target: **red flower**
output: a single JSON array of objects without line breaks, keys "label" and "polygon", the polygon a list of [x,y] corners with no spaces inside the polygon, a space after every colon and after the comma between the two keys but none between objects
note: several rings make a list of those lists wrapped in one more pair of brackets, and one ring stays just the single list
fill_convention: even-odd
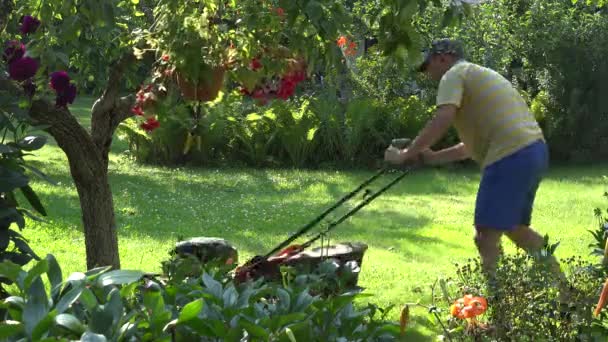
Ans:
[{"label": "red flower", "polygon": [[281,7],[277,7],[276,9],[275,7],[275,10],[278,16],[283,17],[284,15],[284,11]]},{"label": "red flower", "polygon": [[337,41],[337,45],[340,47],[343,47],[348,41],[346,37],[344,36],[340,36]]},{"label": "red flower", "polygon": [[165,54],[166,55],[164,55],[161,57],[163,61],[167,62],[168,60],[169,62],[170,56]]},{"label": "red flower", "polygon": [[5,44],[5,49],[2,57],[5,62],[9,64],[18,59],[22,58],[25,53],[25,45],[18,41],[13,40],[9,41]]},{"label": "red flower", "polygon": [[19,21],[21,25],[20,30],[24,35],[35,32],[39,26],[40,25],[40,21],[36,18],[29,15],[28,15],[21,17],[20,21]]},{"label": "red flower", "polygon": [[250,68],[254,71],[255,71],[263,67],[262,63],[256,58],[254,58],[250,63]]},{"label": "red flower", "polygon": [[151,118],[147,118],[146,121],[141,124],[140,123],[140,127],[146,131],[146,132],[150,133],[156,129],[160,127],[160,123],[158,122],[156,118],[152,117]]},{"label": "red flower", "polygon": [[56,106],[59,107],[66,107],[68,103],[72,104],[75,98],[77,93],[77,89],[75,85],[70,83],[64,91],[58,91],[57,94],[58,94],[56,98]]},{"label": "red flower", "polygon": [[34,76],[37,71],[39,66],[38,62],[34,59],[30,57],[23,57],[13,61],[9,66],[9,75],[11,79],[18,81],[24,81]]},{"label": "red flower", "polygon": [[68,87],[70,83],[70,78],[67,72],[65,71],[57,71],[50,74],[50,84],[51,88],[58,92],[62,92],[66,90]]},{"label": "red flower", "polygon": [[292,79],[288,77],[289,78],[283,78],[281,81],[281,85],[279,89],[277,91],[277,97],[286,100],[290,97],[295,93],[296,86],[296,82]]}]

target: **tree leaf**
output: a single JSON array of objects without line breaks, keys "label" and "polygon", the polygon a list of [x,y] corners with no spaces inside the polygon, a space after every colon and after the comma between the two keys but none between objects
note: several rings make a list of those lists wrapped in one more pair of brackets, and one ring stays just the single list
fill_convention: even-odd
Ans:
[{"label": "tree leaf", "polygon": [[18,142],[18,146],[27,151],[32,151],[37,150],[41,148],[46,144],[47,138],[46,136],[40,136],[28,136]]},{"label": "tree leaf", "polygon": [[60,326],[76,334],[82,335],[86,331],[86,327],[74,316],[70,314],[64,314],[60,314],[55,317],[55,324]]},{"label": "tree leaf", "polygon": [[26,164],[22,164],[22,166],[28,169],[40,178],[46,181],[51,184],[56,185],[58,185],[58,183],[52,179],[47,175],[43,172],[36,168],[30,165]]},{"label": "tree leaf", "polygon": [[2,167],[0,170],[0,192],[6,193],[14,190],[15,189],[20,188],[27,185],[29,181],[28,177],[22,174],[6,168]]},{"label": "tree leaf", "polygon": [[21,272],[25,273],[19,265],[12,262],[12,261],[7,260],[0,263],[0,276],[5,277],[12,281],[12,282],[16,282],[18,277]]},{"label": "tree leaf", "polygon": [[47,214],[39,198],[32,188],[28,185],[21,187],[21,190],[24,195],[28,201],[36,211],[38,211],[41,215],[46,216],[47,216]]},{"label": "tree leaf", "polygon": [[114,270],[100,275],[97,280],[97,284],[101,287],[104,287],[110,285],[122,285],[131,283],[139,280],[143,277],[144,273],[140,271],[134,270]]},{"label": "tree leaf", "polygon": [[23,236],[17,232],[13,231],[10,231],[9,234],[11,237],[15,245],[21,253],[27,254],[33,256],[36,260],[40,260],[40,259],[37,254],[33,251]]},{"label": "tree leaf", "polygon": [[9,146],[4,144],[0,144],[0,153],[2,154],[6,154],[18,152],[19,150],[14,148],[14,147]]},{"label": "tree leaf", "polygon": [[0,230],[0,251],[2,252],[6,250],[10,242],[8,231],[9,230]]}]

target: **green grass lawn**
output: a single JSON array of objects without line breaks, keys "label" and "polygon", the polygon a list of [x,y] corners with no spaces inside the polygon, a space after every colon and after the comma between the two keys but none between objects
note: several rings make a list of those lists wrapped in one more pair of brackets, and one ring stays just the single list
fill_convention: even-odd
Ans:
[{"label": "green grass lawn", "polygon": [[[354,188],[373,173],[365,172],[235,169],[200,169],[168,168],[137,165],[128,159],[124,142],[116,141],[111,155],[110,176],[114,197],[122,268],[159,271],[159,266],[178,237],[213,236],[226,238],[238,248],[241,262],[251,256],[264,253]],[[376,295],[372,300],[382,305],[394,304],[398,306],[418,300],[418,288],[426,289],[438,276],[453,276],[455,263],[477,256],[473,240],[472,217],[479,173],[475,170],[427,170],[410,175],[359,213],[339,226],[331,236],[333,241],[361,241],[370,245],[362,266],[360,285]],[[557,253],[560,258],[576,254],[588,256],[591,236],[587,231],[596,225],[592,210],[597,206],[607,207],[602,195],[606,188],[606,181],[601,177],[608,174],[608,165],[584,167],[553,167],[547,179],[540,187],[533,222],[540,232],[549,234],[552,240],[562,242]],[[29,222],[24,234],[39,254],[53,253],[67,273],[86,269],[84,240],[77,192],[70,177],[65,154],[51,142],[31,160],[60,183],[57,187],[37,180],[34,185],[49,213],[48,223]],[[439,330],[429,322],[423,310],[414,310],[409,340],[429,340]],[[87,98],[79,100],[72,108],[86,126],[89,121],[87,109],[91,102]],[[507,252],[515,251],[512,243],[505,241],[504,245]],[[394,310],[392,317],[397,318],[398,310]],[[391,175],[378,182],[389,181]]]}]

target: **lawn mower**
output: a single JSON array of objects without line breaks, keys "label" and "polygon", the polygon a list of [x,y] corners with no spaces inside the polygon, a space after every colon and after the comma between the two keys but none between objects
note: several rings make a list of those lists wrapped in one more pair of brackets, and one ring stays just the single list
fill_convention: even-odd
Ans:
[{"label": "lawn mower", "polygon": [[[277,245],[266,254],[255,256],[245,263],[235,269],[234,279],[238,283],[263,277],[269,280],[281,280],[280,266],[299,266],[310,270],[324,260],[331,259],[338,263],[338,273],[347,267],[351,270],[355,270],[356,274],[349,286],[356,286],[358,275],[364,254],[367,249],[367,245],[363,243],[342,243],[334,245],[329,245],[329,233],[337,226],[366,206],[375,199],[388,190],[406,176],[418,164],[413,164],[399,169],[393,166],[384,167],[310,222],[302,227],[288,238]],[[327,216],[348,201],[364,190],[363,198],[359,203],[343,215],[334,221],[329,223],[325,228],[301,244],[290,244],[301,237],[323,221]],[[374,193],[366,187],[371,184],[385,174],[399,172],[400,174]],[[403,149],[409,145],[411,139],[393,139],[391,145],[396,148]],[[320,240],[321,246],[309,251],[305,250]]]}]

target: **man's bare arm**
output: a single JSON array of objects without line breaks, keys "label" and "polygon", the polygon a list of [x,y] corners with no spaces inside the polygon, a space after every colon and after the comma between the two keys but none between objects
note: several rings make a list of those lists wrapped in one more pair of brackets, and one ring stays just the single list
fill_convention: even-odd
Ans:
[{"label": "man's bare arm", "polygon": [[466,159],[470,158],[470,154],[467,149],[464,143],[460,143],[455,145],[448,148],[433,152],[424,153],[424,162],[428,164],[435,165],[443,164]]},{"label": "man's bare arm", "polygon": [[417,137],[414,140],[407,150],[407,154],[411,156],[415,156],[428,149],[441,139],[444,134],[445,134],[452,124],[457,112],[457,107],[453,105],[442,105],[437,109],[435,117],[427,123],[427,124]]}]

